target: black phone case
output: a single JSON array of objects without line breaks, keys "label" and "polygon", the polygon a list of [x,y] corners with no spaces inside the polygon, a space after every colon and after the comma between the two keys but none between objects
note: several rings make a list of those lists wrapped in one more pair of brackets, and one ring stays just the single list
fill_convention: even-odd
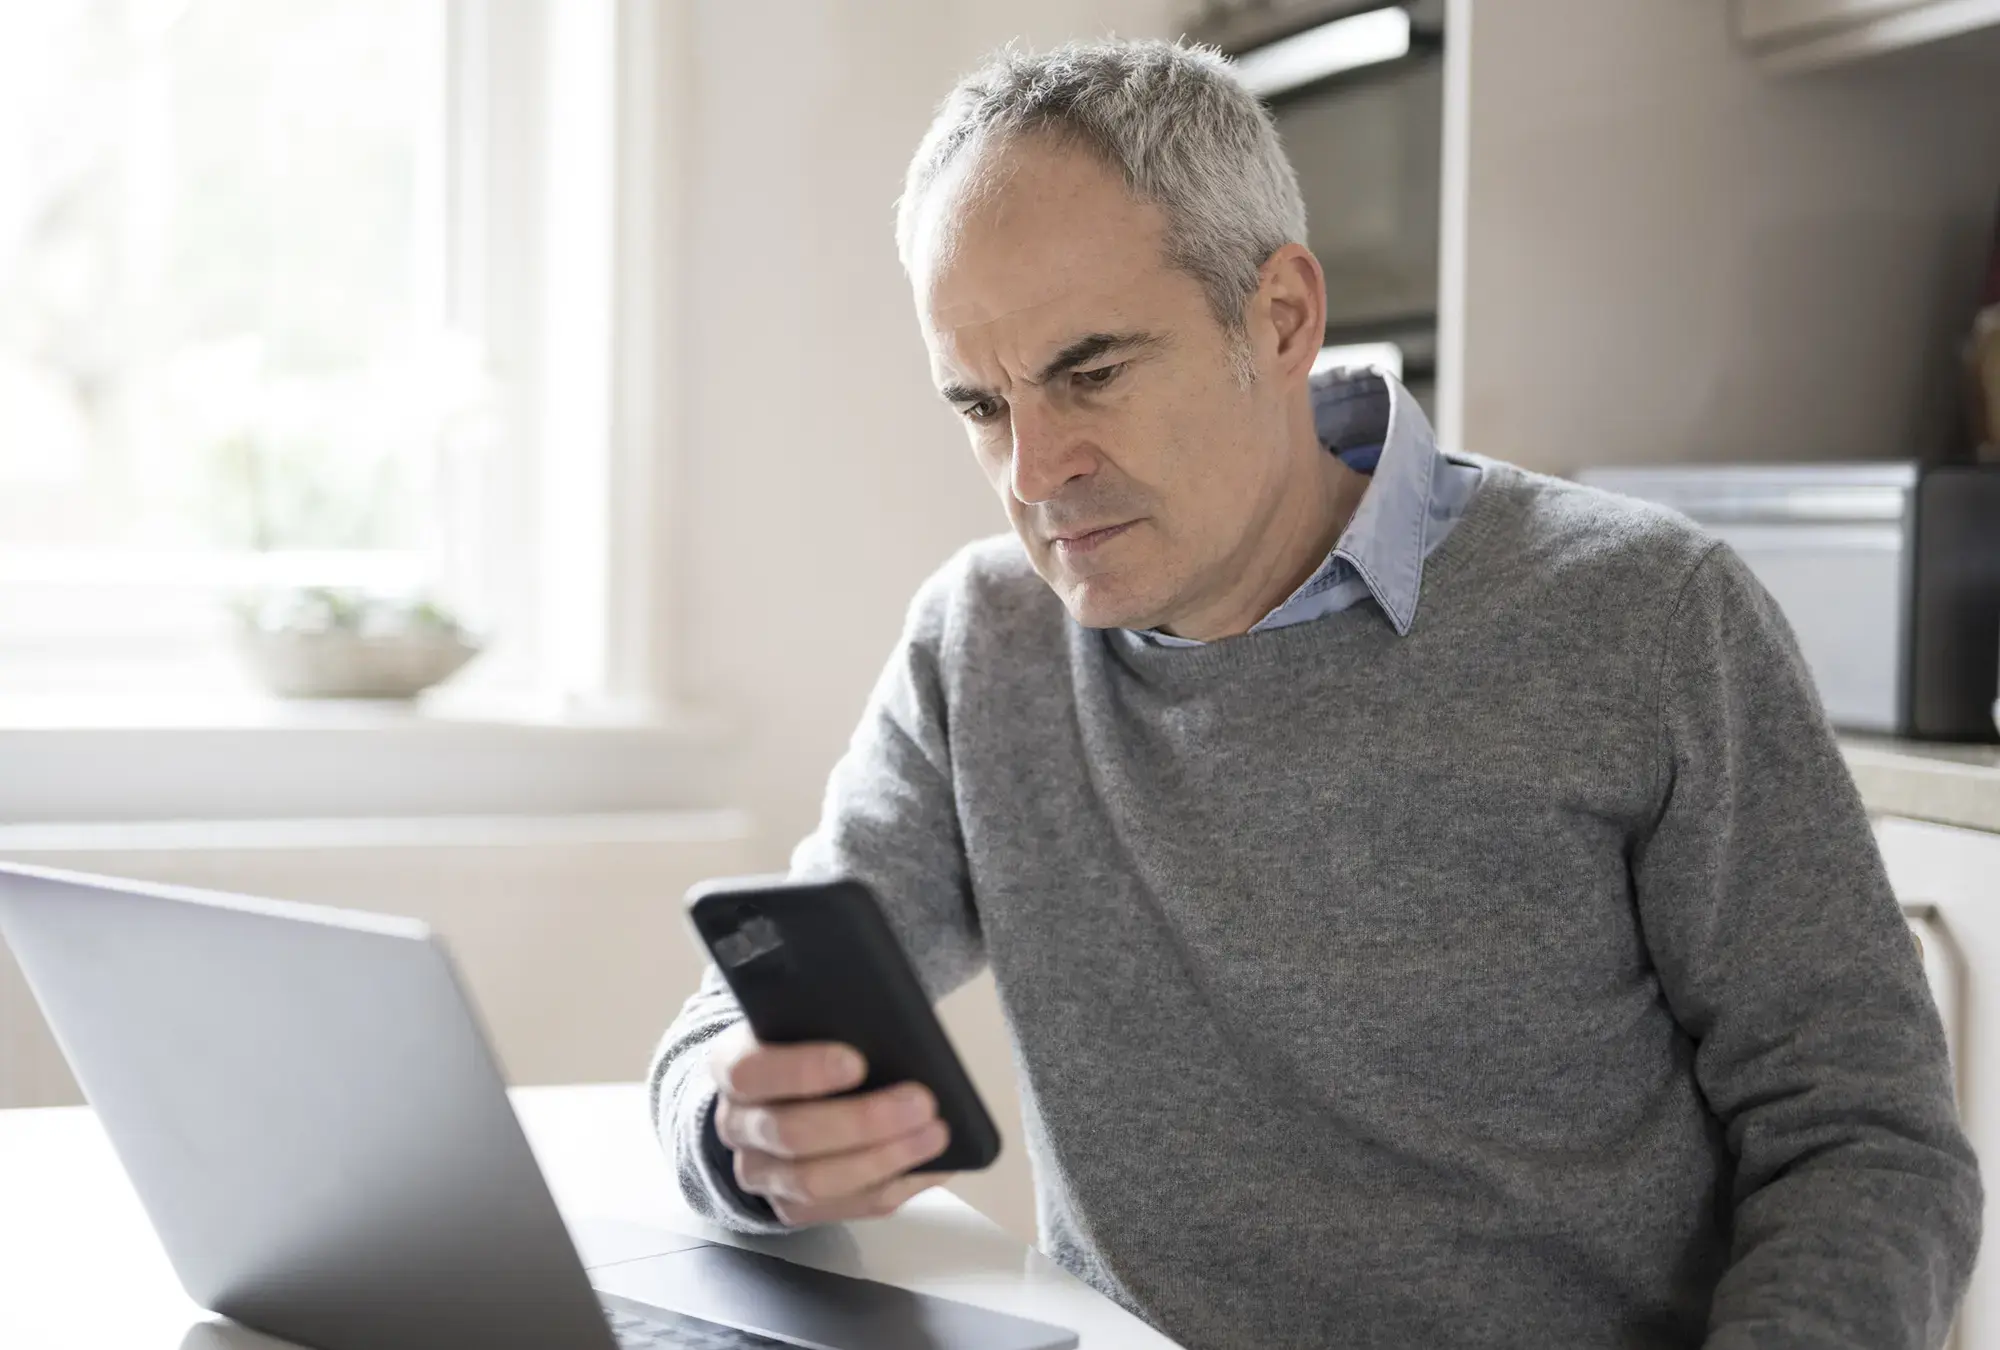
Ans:
[{"label": "black phone case", "polygon": [[688,892],[688,909],[694,928],[735,995],[757,1039],[771,1045],[823,1040],[851,1045],[865,1056],[869,1074],[857,1093],[908,1081],[923,1083],[933,1094],[951,1137],[945,1153],[915,1171],[974,1171],[990,1166],[1000,1151],[999,1133],[938,1020],[916,972],[867,886],[853,880],[812,883],[733,879],[701,883]]}]

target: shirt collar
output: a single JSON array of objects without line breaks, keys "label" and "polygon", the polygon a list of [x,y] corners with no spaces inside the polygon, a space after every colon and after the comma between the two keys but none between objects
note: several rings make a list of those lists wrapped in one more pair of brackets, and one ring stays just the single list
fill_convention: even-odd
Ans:
[{"label": "shirt collar", "polygon": [[1344,458],[1378,444],[1381,448],[1367,490],[1327,560],[1343,559],[1362,580],[1401,636],[1413,625],[1419,597],[1434,479],[1441,454],[1429,422],[1411,394],[1394,377],[1372,370],[1329,372],[1312,382],[1316,433],[1328,450]]}]

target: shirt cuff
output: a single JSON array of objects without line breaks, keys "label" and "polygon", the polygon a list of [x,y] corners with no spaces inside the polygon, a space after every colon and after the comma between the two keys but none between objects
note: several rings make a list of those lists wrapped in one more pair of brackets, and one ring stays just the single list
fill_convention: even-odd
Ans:
[{"label": "shirt cuff", "polygon": [[703,1109],[699,1144],[701,1155],[713,1181],[727,1199],[747,1215],[762,1223],[783,1225],[766,1198],[744,1191],[736,1179],[733,1151],[720,1140],[715,1121],[719,1098],[711,1095]]}]

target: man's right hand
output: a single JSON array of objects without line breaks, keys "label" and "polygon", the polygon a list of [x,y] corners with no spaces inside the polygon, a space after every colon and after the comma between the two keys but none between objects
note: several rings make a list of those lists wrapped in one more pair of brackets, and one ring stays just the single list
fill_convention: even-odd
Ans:
[{"label": "man's right hand", "polygon": [[740,1024],[717,1039],[708,1062],[719,1093],[714,1125],[722,1142],[734,1151],[736,1181],[747,1192],[766,1198],[782,1223],[799,1226],[886,1216],[917,1194],[948,1179],[941,1173],[909,1175],[911,1169],[941,1154],[948,1143],[948,1128],[938,1119],[934,1097],[921,1084],[905,1083],[865,1094],[842,1096],[863,1082],[867,1069],[860,1054],[848,1046],[820,1043],[767,1046],[757,1041],[746,1024]]}]

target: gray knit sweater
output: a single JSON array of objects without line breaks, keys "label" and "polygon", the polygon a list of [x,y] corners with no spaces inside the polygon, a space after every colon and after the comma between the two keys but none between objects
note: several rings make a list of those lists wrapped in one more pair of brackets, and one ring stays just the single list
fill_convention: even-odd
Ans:
[{"label": "gray knit sweater", "polygon": [[[1485,460],[1485,481],[1457,531],[1428,562],[1415,627],[1400,638],[1374,606],[1190,650],[1139,647],[1075,625],[1009,538],[968,548],[924,587],[794,870],[853,873],[873,885],[936,997],[991,964],[1018,1052],[1044,1249],[1063,1265],[1190,1347],[1919,1347],[1939,1344],[1974,1259],[1982,1200],[1975,1162],[1955,1119],[1941,1028],[1854,791],[1783,618],[1737,558],[1681,518]],[[712,1096],[699,1047],[739,1015],[714,973],[668,1032],[653,1070],[658,1127],[695,1205],[737,1227],[766,1227],[701,1140]]]}]

